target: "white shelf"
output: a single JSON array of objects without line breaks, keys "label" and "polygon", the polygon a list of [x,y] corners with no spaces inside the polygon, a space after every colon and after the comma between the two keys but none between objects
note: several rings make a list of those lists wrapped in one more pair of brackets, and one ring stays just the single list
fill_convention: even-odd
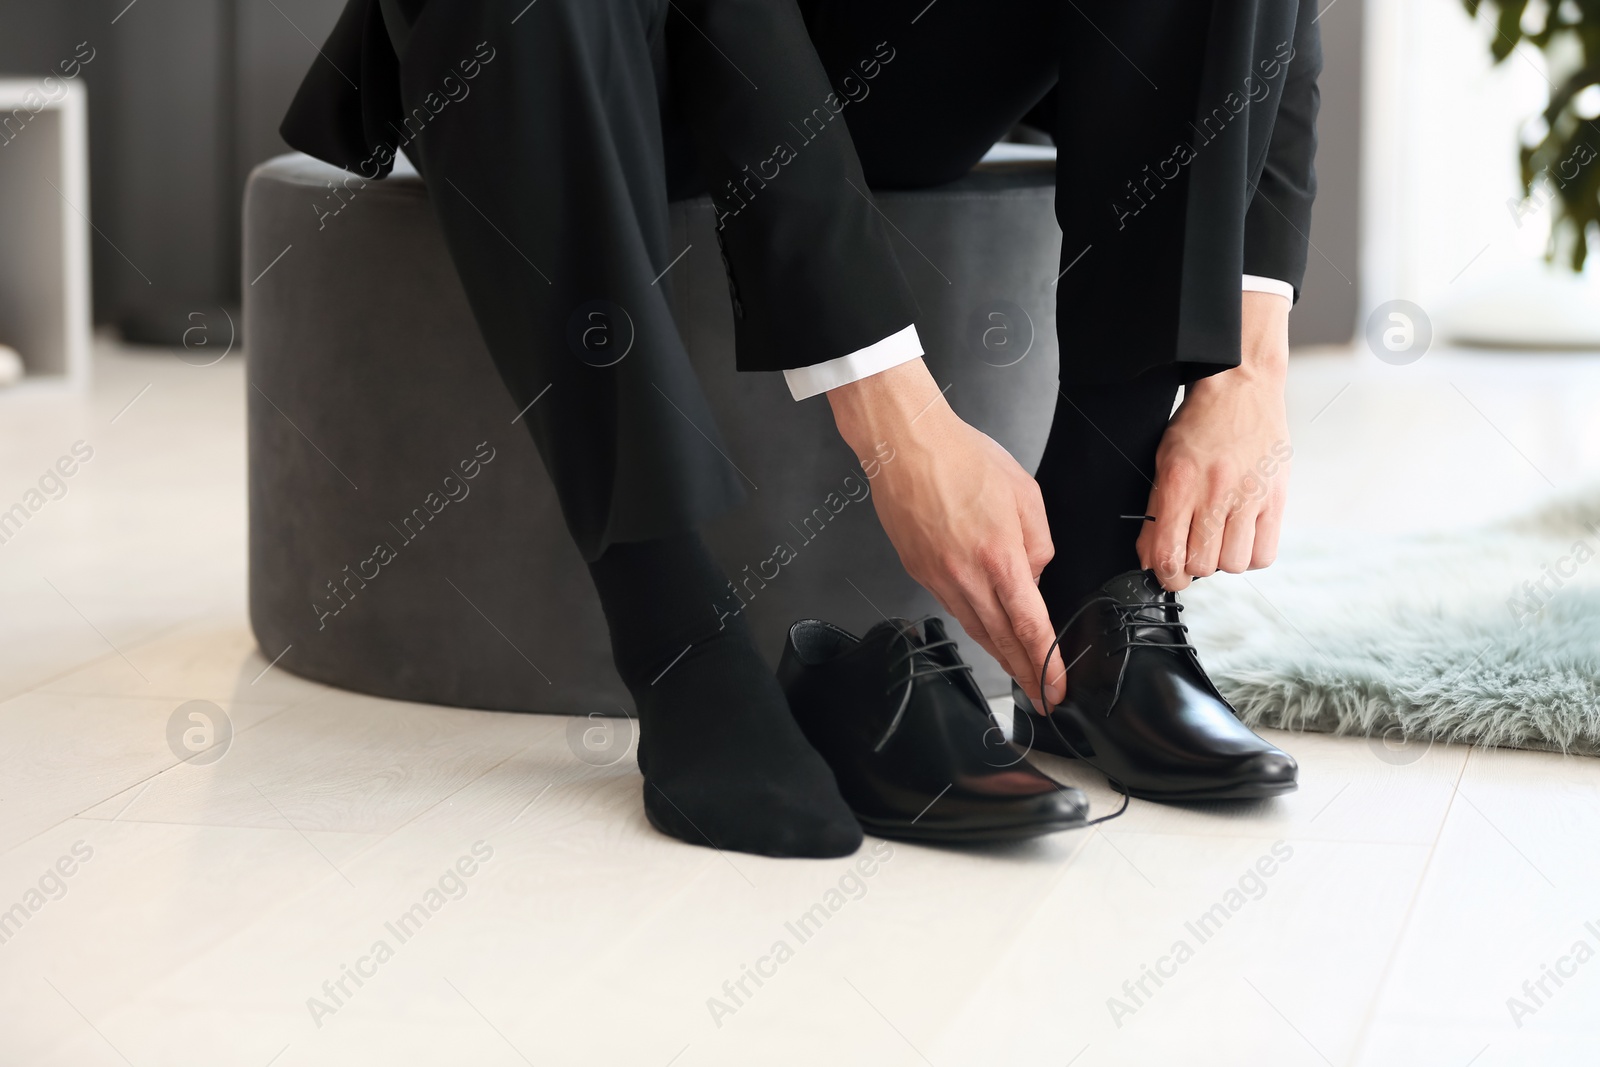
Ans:
[{"label": "white shelf", "polygon": [[88,382],[91,321],[88,234],[87,100],[84,86],[77,80],[54,78],[0,79],[0,342],[16,348],[24,358],[25,376],[21,385],[85,388]]}]

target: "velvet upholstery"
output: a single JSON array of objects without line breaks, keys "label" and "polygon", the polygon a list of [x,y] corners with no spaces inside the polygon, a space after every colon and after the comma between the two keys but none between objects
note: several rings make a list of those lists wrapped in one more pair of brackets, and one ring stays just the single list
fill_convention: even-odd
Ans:
[{"label": "velvet upholstery", "polygon": [[[545,471],[479,336],[420,179],[403,171],[370,183],[300,154],[259,165],[248,180],[244,228],[245,345],[248,357],[249,614],[263,655],[281,668],[328,684],[398,699],[501,710],[620,714],[629,700],[610,663],[605,625],[582,560],[567,537]],[[704,532],[740,590],[707,611],[744,610],[774,663],[794,619],[820,616],[859,633],[883,616],[916,617],[939,609],[904,573],[865,495],[872,484],[835,432],[825,398],[793,402],[779,374],[734,372],[733,319],[709,199],[674,203],[674,245],[690,249],[665,275],[677,321],[750,499]],[[985,167],[937,189],[879,193],[876,200],[897,233],[897,251],[920,308],[918,327],[934,374],[956,412],[1012,450],[1031,470],[1042,453],[1055,400],[1058,361],[1052,288],[1061,242],[1053,214],[1052,165]],[[971,641],[962,646],[987,693],[1005,693],[1005,676]]]}]

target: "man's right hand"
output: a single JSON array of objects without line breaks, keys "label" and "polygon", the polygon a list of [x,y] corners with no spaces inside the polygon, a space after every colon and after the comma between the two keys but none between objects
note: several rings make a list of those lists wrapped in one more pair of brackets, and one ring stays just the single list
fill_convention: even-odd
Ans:
[{"label": "man's right hand", "polygon": [[[882,464],[873,480],[876,511],[907,572],[934,595],[945,610],[1019,682],[1041,712],[1040,671],[1055,634],[1036,582],[1054,552],[1039,486],[1004,448],[954,414],[920,358],[827,392],[840,433],[860,458],[872,456],[881,441],[893,448],[893,461]],[[1065,674],[1059,654],[1052,657],[1043,700],[1053,706],[1064,694]]]}]

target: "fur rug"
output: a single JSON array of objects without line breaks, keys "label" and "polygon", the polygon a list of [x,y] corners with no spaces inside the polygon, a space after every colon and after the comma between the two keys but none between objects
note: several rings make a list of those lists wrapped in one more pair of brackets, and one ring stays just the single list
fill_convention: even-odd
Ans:
[{"label": "fur rug", "polygon": [[1182,597],[1195,644],[1217,685],[1251,725],[1374,737],[1375,745],[1436,740],[1600,755],[1600,492],[1591,492],[1508,522],[1427,538],[1306,538],[1285,547],[1274,567],[1242,576],[1220,575],[1198,582]]}]

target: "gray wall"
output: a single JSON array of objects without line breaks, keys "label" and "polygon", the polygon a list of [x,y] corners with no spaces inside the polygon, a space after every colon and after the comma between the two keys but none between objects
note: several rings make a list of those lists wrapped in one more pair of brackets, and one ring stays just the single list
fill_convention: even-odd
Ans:
[{"label": "gray wall", "polygon": [[248,3],[224,0],[79,0],[45,3],[35,0],[0,0],[0,76],[44,76],[87,41],[95,56],[80,75],[89,89],[91,204],[95,321],[118,323],[131,340],[176,344],[191,314],[238,303],[239,213],[244,177],[255,163],[286,150],[275,129],[296,84],[338,15],[341,0],[277,0]]},{"label": "gray wall", "polygon": [[1359,273],[1360,201],[1363,1],[1327,4],[1318,24],[1322,31],[1325,65],[1319,84],[1322,96],[1317,163],[1319,190],[1309,237],[1312,244],[1301,299],[1291,317],[1291,345],[1341,344],[1353,338],[1359,310],[1360,277]]}]

